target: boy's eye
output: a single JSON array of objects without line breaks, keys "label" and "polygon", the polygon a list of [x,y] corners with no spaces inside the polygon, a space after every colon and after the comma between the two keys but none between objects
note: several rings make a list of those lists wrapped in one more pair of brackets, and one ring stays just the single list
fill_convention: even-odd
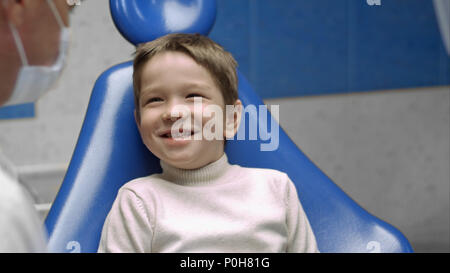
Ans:
[{"label": "boy's eye", "polygon": [[203,95],[196,93],[191,93],[185,97],[187,98],[191,98],[198,97],[203,98]]},{"label": "boy's eye", "polygon": [[150,103],[155,102],[162,101],[162,99],[158,97],[154,97],[149,99],[148,98],[147,103]]}]

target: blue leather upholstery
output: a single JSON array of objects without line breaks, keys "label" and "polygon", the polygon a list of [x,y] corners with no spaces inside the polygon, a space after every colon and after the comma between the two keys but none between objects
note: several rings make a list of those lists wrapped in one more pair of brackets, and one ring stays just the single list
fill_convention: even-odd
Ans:
[{"label": "blue leather upholstery", "polygon": [[[121,185],[132,179],[161,171],[158,159],[148,151],[141,141],[133,116],[134,107],[132,85],[132,61],[115,66],[105,71],[98,79],[93,90],[83,126],[67,173],[56,199],[46,220],[46,226],[49,233],[49,250],[53,252],[66,252],[70,251],[95,252],[98,246],[103,223]],[[260,150],[261,144],[270,141],[254,140],[231,140],[227,142],[226,150],[230,163],[245,166],[277,169],[286,172],[296,185],[303,206],[307,214],[315,234],[320,252],[412,252],[412,248],[405,237],[397,229],[366,212],[337,187],[323,172],[308,159],[280,128],[278,149],[269,152]],[[238,70],[240,98],[244,105],[264,105],[242,74]],[[132,9],[134,1],[127,0],[127,10]],[[118,2],[124,5],[125,1],[111,0],[111,9],[114,10],[113,4]],[[239,130],[246,130],[242,125]],[[247,120],[247,125],[252,121]]]},{"label": "blue leather upholstery", "polygon": [[197,32],[207,35],[210,31],[214,23],[216,15],[216,0],[195,0],[157,1],[143,0],[145,1],[110,0],[110,8],[113,20],[117,28],[124,38],[134,45],[153,40],[168,33],[182,32],[183,33],[192,33]]}]

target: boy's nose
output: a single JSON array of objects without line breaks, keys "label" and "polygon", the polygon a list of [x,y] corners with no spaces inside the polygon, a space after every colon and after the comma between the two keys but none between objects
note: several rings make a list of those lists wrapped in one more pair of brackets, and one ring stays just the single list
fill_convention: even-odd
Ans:
[{"label": "boy's nose", "polygon": [[186,117],[190,113],[190,109],[186,106],[181,104],[176,104],[171,107],[167,107],[167,109],[163,112],[162,117],[163,120],[171,121],[175,121],[182,118]]},{"label": "boy's nose", "polygon": [[181,114],[177,115],[171,115],[173,114],[169,111],[168,111],[164,113],[163,112],[162,119],[165,120],[175,121],[181,118]]}]

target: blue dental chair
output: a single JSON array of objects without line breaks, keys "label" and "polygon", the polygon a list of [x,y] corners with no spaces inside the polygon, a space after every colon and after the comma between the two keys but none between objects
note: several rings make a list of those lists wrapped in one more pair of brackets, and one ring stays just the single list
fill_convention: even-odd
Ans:
[{"label": "blue dental chair", "polygon": [[[132,61],[114,66],[106,70],[98,79],[93,89],[86,115],[74,153],[64,180],[45,222],[49,237],[48,247],[50,252],[96,252],[99,242],[103,223],[120,187],[129,180],[161,171],[158,159],[148,151],[141,141],[133,116],[134,107],[132,79]],[[320,169],[311,162],[280,128],[278,148],[272,151],[261,151],[261,145],[268,142],[261,139],[253,140],[231,140],[227,142],[226,150],[230,163],[244,166],[276,169],[287,173],[295,184],[301,201],[313,229],[321,252],[412,252],[412,248],[406,238],[396,229],[365,211],[332,182]],[[110,8],[112,16],[118,30],[127,40],[136,45],[172,32],[196,32],[207,35],[211,29],[215,19],[216,9],[216,1],[187,0],[153,1],[131,0],[110,0]],[[242,74],[238,70],[239,84],[239,95],[244,106],[264,104]],[[269,122],[273,121],[268,112]],[[252,120],[247,120],[245,124],[250,124]],[[247,130],[242,126],[238,130]]]}]

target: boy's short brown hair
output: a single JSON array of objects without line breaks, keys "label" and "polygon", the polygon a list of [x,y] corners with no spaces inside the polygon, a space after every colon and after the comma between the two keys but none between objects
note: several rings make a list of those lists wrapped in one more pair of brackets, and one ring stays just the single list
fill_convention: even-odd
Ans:
[{"label": "boy's short brown hair", "polygon": [[170,51],[175,51],[184,53],[190,56],[195,61],[209,71],[213,79],[216,83],[222,93],[226,105],[233,105],[238,98],[238,83],[236,71],[237,63],[231,54],[224,49],[224,48],[207,37],[199,34],[188,34],[176,33],[166,35],[152,41],[140,45],[136,50],[133,67],[133,77],[134,97],[137,117],[140,118],[139,105],[142,71],[145,64],[154,56],[160,53]]}]

